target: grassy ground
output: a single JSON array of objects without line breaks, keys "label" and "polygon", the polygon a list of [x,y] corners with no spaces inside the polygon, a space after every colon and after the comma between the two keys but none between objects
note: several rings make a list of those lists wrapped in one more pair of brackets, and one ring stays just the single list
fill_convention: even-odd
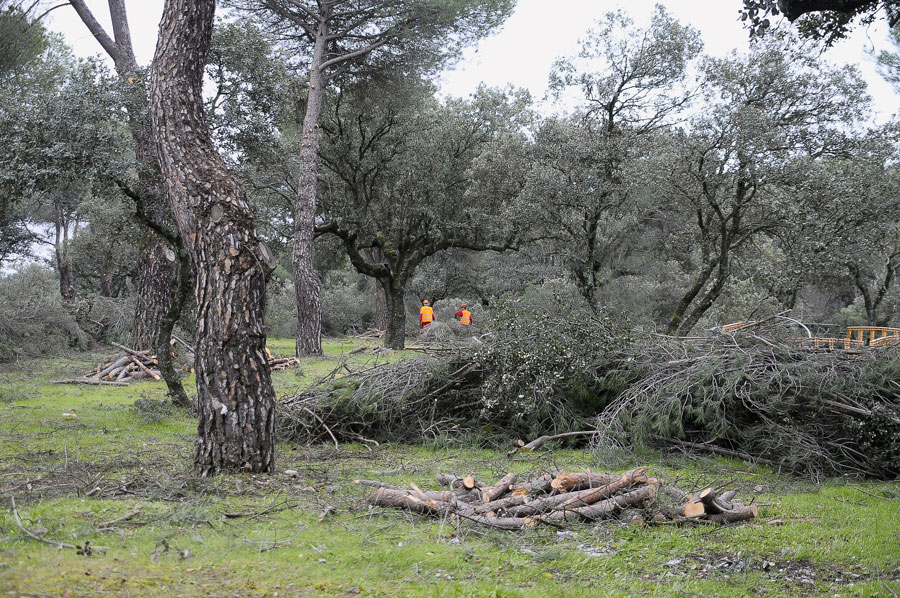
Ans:
[{"label": "grassy ground", "polygon": [[[48,381],[80,374],[102,356],[84,355],[73,359],[24,363],[0,371],[0,585],[0,596],[61,596],[557,596],[893,596],[900,595],[900,484],[833,481],[815,486],[726,459],[691,461],[667,455],[645,455],[628,463],[599,463],[583,451],[558,450],[507,458],[503,452],[460,447],[384,446],[278,446],[278,475],[197,478],[190,469],[195,422],[188,415],[165,408],[163,384],[145,382],[125,388],[48,385]],[[436,472],[475,473],[487,481],[511,470],[525,474],[551,469],[624,470],[636,465],[651,465],[656,474],[689,487],[724,481],[761,505],[761,520],[729,528],[635,527],[613,523],[499,533],[365,506],[366,490],[352,481],[363,477],[433,489]],[[328,341],[325,358],[305,360],[301,369],[274,373],[279,394],[288,394],[335,368],[358,340]],[[9,497],[15,497],[24,526],[42,537],[71,544],[107,547],[88,556],[25,538],[14,522]],[[272,340],[269,347],[275,354],[291,354],[293,341]],[[349,363],[352,368],[375,357],[355,356]]]}]

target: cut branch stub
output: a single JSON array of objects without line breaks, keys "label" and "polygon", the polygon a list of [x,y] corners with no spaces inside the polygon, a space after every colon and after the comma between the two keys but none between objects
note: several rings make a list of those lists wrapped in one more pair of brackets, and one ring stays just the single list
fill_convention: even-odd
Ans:
[{"label": "cut branch stub", "polygon": [[550,484],[551,488],[555,489],[561,492],[601,487],[618,480],[620,476],[615,474],[583,472],[564,472],[556,476]]},{"label": "cut branch stub", "polygon": [[277,265],[277,261],[274,255],[268,246],[264,242],[260,241],[258,245],[259,251],[259,257],[262,261],[270,270],[274,270]]}]

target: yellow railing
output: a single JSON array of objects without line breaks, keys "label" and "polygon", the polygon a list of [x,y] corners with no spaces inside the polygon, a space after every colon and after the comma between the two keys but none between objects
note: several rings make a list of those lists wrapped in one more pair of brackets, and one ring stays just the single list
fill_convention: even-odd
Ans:
[{"label": "yellow railing", "polygon": [[854,326],[847,328],[846,340],[854,340],[865,345],[876,346],[888,344],[892,344],[900,342],[900,328],[894,328],[870,326]]},{"label": "yellow railing", "polygon": [[810,338],[802,338],[797,340],[803,348],[812,349],[827,349],[831,350],[838,349],[848,350],[854,348],[859,348],[865,345],[861,342],[856,340],[845,338],[821,337],[814,337]]}]

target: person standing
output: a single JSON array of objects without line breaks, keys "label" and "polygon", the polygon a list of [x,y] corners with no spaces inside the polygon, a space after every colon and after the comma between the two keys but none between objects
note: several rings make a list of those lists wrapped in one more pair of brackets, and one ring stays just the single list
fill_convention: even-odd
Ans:
[{"label": "person standing", "polygon": [[427,299],[425,299],[420,309],[419,322],[420,320],[420,329],[424,329],[430,326],[435,320],[434,312]]},{"label": "person standing", "polygon": [[471,312],[467,310],[467,304],[462,302],[460,310],[456,312],[455,317],[459,322],[463,326],[469,326],[473,324],[473,317]]}]

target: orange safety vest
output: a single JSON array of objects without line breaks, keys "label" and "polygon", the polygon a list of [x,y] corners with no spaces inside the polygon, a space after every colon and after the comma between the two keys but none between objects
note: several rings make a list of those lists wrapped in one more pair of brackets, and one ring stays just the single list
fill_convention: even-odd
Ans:
[{"label": "orange safety vest", "polygon": [[463,309],[461,311],[460,324],[466,326],[471,325],[472,321],[472,315],[470,311]]},{"label": "orange safety vest", "polygon": [[434,321],[434,314],[433,310],[431,306],[423,305],[420,309],[420,323],[430,323]]}]

